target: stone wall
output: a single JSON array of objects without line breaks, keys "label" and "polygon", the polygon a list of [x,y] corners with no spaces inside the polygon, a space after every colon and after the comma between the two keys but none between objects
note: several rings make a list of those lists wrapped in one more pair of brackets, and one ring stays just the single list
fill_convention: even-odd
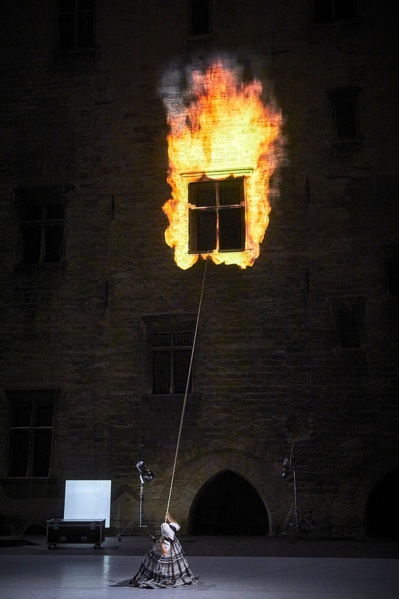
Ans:
[{"label": "stone wall", "polygon": [[[27,522],[62,517],[64,480],[78,478],[113,479],[112,529],[121,529],[138,508],[138,442],[143,440],[146,459],[157,476],[146,488],[146,515],[154,524],[163,517],[170,485],[183,396],[150,396],[144,318],[159,315],[197,315],[202,285],[204,290],[193,369],[193,394],[188,397],[171,504],[185,530],[195,495],[212,476],[231,469],[252,484],[267,507],[272,535],[281,532],[292,501],[292,484],[282,484],[279,463],[295,441],[300,508],[313,517],[321,534],[363,534],[366,499],[381,476],[398,466],[397,409],[398,380],[398,298],[388,294],[380,249],[398,244],[398,130],[396,55],[397,9],[361,4],[361,20],[343,25],[312,27],[306,3],[295,2],[288,13],[280,2],[215,2],[212,37],[187,40],[187,3],[182,0],[138,3],[102,0],[97,8],[96,56],[71,56],[67,63],[54,51],[55,2],[44,2],[38,14],[28,1],[19,9],[11,8],[5,21],[1,61],[3,80],[0,208],[3,234],[0,239],[1,295],[0,454],[5,455],[7,443],[7,389],[53,387],[62,390],[57,409],[54,451],[54,484],[35,489],[26,481],[1,480],[0,515],[8,530],[18,532]],[[243,63],[272,90],[283,115],[286,159],[276,175],[269,226],[254,267],[218,266],[200,261],[186,272],[177,267],[163,236],[168,223],[161,206],[169,199],[166,115],[159,90],[162,77],[222,53]],[[17,269],[18,220],[12,193],[19,187],[67,187],[66,265],[61,270]],[[335,144],[328,89],[341,86],[360,86],[361,145]],[[366,305],[365,335],[360,348],[341,350],[334,310],[334,300],[363,297]]]}]

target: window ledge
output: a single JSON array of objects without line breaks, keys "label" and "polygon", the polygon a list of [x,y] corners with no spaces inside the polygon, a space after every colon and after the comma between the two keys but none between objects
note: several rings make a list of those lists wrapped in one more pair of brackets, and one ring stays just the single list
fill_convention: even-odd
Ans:
[{"label": "window ledge", "polygon": [[345,159],[355,154],[363,149],[364,145],[363,138],[335,138],[331,141],[330,148],[334,154],[336,159],[340,160]]},{"label": "window ledge", "polygon": [[336,347],[334,351],[340,353],[352,352],[353,353],[359,353],[359,355],[366,354],[367,354],[367,350],[365,345],[363,344],[360,346],[342,347],[340,346]]},{"label": "window ledge", "polygon": [[214,250],[188,250],[188,254],[190,255],[207,256],[211,256],[209,257],[227,254],[247,254],[251,251],[249,249],[241,248],[237,248],[235,249],[220,249],[216,251]]},{"label": "window ledge", "polygon": [[334,138],[333,141],[334,145],[353,146],[359,146],[363,145],[364,140],[363,137],[357,137],[355,138]]},{"label": "window ledge", "polygon": [[89,48],[83,48],[64,51],[54,51],[52,58],[52,63],[53,69],[58,70],[58,69],[62,70],[87,68],[90,69],[94,68],[98,54],[98,49],[91,47]]},{"label": "window ledge", "polygon": [[339,26],[357,25],[361,24],[361,20],[357,18],[347,19],[328,21],[313,22],[308,25],[309,29],[315,29],[328,27],[329,28]]},{"label": "window ledge", "polygon": [[54,497],[58,497],[59,493],[59,480],[55,477],[17,477],[7,476],[0,479],[0,483],[7,498],[31,498]]},{"label": "window ledge", "polygon": [[66,269],[67,265],[67,261],[63,261],[58,263],[50,263],[28,264],[15,264],[13,267],[13,274],[24,274],[29,275],[34,273],[38,271],[43,272],[49,272],[62,270]]},{"label": "window ledge", "polygon": [[[155,394],[150,393],[141,395],[141,400],[146,402],[153,401],[166,401],[170,400],[175,402],[181,399],[184,399],[185,395],[184,393],[162,394]],[[197,393],[188,393],[187,395],[188,401],[199,401],[202,397],[202,393]]]},{"label": "window ledge", "polygon": [[66,50],[59,50],[59,49],[54,52],[54,56],[59,56],[72,55],[72,54],[76,55],[80,54],[81,55],[93,54],[97,51],[97,47],[93,46],[89,46],[91,47],[82,47],[74,48]]},{"label": "window ledge", "polygon": [[214,36],[213,33],[205,33],[203,34],[191,35],[187,36],[187,41],[197,41],[204,40],[213,39]]}]

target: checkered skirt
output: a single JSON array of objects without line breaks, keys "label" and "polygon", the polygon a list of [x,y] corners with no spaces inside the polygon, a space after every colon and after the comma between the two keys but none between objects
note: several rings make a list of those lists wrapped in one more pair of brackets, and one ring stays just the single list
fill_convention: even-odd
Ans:
[{"label": "checkered skirt", "polygon": [[176,536],[174,540],[171,544],[170,554],[166,556],[162,555],[160,539],[155,542],[152,548],[145,556],[137,573],[130,582],[131,586],[146,588],[165,588],[196,584],[199,576],[194,576],[190,568],[184,552],[179,541]]}]

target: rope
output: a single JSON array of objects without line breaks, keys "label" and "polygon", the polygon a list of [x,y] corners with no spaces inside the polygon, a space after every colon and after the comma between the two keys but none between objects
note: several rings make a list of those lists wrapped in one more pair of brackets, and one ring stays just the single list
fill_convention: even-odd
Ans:
[{"label": "rope", "polygon": [[189,384],[191,373],[198,328],[203,296],[207,266],[207,260],[205,257],[205,265],[202,286],[198,310],[195,330],[192,347],[189,367],[185,391],[180,423],[177,442],[172,472],[170,488],[165,516],[165,521],[167,520],[167,516],[169,512],[171,498],[173,486],[180,443],[180,441],[186,407]]}]

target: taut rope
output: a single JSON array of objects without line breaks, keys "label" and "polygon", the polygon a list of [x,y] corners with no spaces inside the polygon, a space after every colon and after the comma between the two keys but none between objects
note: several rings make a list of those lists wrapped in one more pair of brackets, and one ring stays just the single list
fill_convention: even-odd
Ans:
[{"label": "taut rope", "polygon": [[205,280],[207,268],[207,259],[205,259],[205,265],[202,286],[198,310],[195,329],[188,372],[183,404],[176,448],[173,466],[170,488],[165,516],[165,522],[169,511],[171,498],[173,486],[180,443],[180,441],[186,407],[189,384],[191,373],[198,328],[201,309],[204,290]]}]

